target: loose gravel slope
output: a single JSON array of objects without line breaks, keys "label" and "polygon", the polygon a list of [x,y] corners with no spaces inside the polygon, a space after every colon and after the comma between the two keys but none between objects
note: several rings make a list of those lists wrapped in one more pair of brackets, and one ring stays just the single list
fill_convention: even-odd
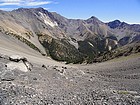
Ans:
[{"label": "loose gravel slope", "polygon": [[140,65],[140,56],[129,59],[113,61],[106,62],[87,65],[66,65],[62,64],[58,65],[47,63],[48,62],[40,63],[33,63],[33,70],[26,72],[22,72],[17,69],[13,70],[7,70],[5,64],[10,61],[2,56],[0,59],[0,88],[0,105],[57,105],[139,105],[140,103]]}]

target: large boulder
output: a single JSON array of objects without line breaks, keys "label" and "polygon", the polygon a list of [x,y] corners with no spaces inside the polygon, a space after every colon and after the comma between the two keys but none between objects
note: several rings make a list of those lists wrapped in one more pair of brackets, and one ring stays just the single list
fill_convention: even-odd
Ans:
[{"label": "large boulder", "polygon": [[21,61],[19,62],[10,62],[5,65],[7,69],[14,70],[16,69],[21,71],[25,72],[29,71],[25,64]]},{"label": "large boulder", "polygon": [[9,57],[9,60],[12,61],[17,62],[21,61],[21,60],[25,62],[26,61],[28,60],[24,57],[19,55],[13,55]]},{"label": "large boulder", "polygon": [[16,69],[21,71],[24,72],[31,71],[32,67],[33,67],[31,63],[29,62],[28,62],[27,58],[26,58],[22,56],[17,55],[13,55],[9,57],[10,62],[9,62],[4,66],[8,68],[6,69],[15,70]]}]

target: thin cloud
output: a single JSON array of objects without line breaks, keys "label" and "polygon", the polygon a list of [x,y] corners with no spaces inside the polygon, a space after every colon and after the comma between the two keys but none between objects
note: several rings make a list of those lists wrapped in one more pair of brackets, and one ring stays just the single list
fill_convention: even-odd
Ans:
[{"label": "thin cloud", "polygon": [[23,1],[21,0],[0,0],[0,2],[11,3],[15,3]]},{"label": "thin cloud", "polygon": [[51,1],[37,0],[0,0],[0,6],[8,6],[12,5],[17,6],[37,6],[44,5],[52,3]]},{"label": "thin cloud", "polygon": [[49,4],[52,2],[48,1],[45,1],[47,2],[43,1],[41,2],[30,2],[25,5],[28,6],[36,6]]},{"label": "thin cloud", "polygon": [[17,8],[0,8],[0,10],[9,11],[16,9]]},{"label": "thin cloud", "polygon": [[20,3],[0,3],[0,6],[4,6],[13,5],[20,5]]}]

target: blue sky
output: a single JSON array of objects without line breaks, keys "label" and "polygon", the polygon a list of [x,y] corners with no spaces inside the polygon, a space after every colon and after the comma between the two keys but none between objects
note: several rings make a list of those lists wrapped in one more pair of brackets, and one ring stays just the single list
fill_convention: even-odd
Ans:
[{"label": "blue sky", "polygon": [[135,23],[140,24],[140,0],[0,0],[0,9],[6,10],[10,10],[22,7],[27,8],[31,8],[42,7],[47,9],[50,11],[54,11],[68,18],[79,19],[86,19],[92,17],[90,16],[95,16],[101,20],[105,22],[111,21],[117,19],[130,23]]}]

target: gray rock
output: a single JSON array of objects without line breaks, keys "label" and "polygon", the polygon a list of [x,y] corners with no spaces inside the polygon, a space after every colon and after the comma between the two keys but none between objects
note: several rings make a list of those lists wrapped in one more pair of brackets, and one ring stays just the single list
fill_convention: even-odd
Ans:
[{"label": "gray rock", "polygon": [[12,81],[16,78],[14,74],[14,72],[8,70],[6,71],[3,73],[2,73],[1,77],[1,81]]},{"label": "gray rock", "polygon": [[9,59],[9,56],[2,54],[0,54],[0,58]]},{"label": "gray rock", "polygon": [[63,69],[67,69],[67,67],[62,66]]},{"label": "gray rock", "polygon": [[46,65],[43,64],[42,67],[46,69],[47,69]]}]

